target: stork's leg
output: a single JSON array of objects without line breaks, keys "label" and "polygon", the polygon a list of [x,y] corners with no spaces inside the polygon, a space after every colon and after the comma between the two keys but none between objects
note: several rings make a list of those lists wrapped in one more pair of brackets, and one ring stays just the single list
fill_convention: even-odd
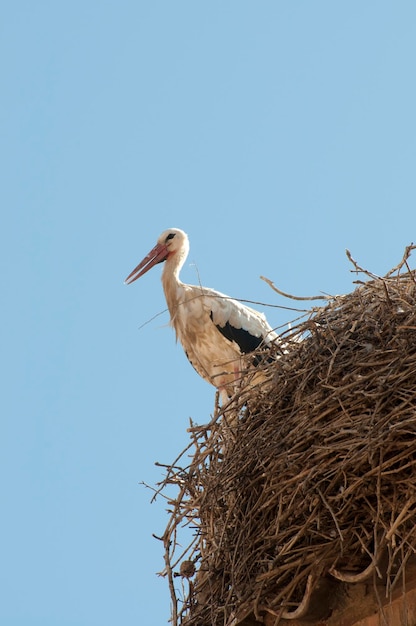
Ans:
[{"label": "stork's leg", "polygon": [[243,376],[242,378],[243,365],[241,361],[241,359],[239,363],[234,365],[233,369],[234,375],[234,394],[238,392],[241,389]]},{"label": "stork's leg", "polygon": [[[224,379],[224,385],[218,386],[219,397],[220,397],[222,407],[229,402],[235,393],[239,390],[241,382],[241,369],[235,364],[233,368],[234,378],[234,384],[228,380],[227,387],[225,384],[226,381]],[[231,393],[231,388],[233,389],[233,393]]]}]

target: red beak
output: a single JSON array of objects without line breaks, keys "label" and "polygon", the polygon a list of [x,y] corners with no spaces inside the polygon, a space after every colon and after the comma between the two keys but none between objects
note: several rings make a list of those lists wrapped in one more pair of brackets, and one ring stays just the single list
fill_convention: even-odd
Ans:
[{"label": "red beak", "polygon": [[168,255],[168,251],[165,245],[158,243],[127,277],[124,282],[129,285],[148,271],[155,265],[161,262],[165,261]]}]

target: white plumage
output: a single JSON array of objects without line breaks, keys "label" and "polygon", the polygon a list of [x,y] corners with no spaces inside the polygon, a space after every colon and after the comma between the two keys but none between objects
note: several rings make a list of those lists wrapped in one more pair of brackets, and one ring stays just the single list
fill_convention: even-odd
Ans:
[{"label": "white plumage", "polygon": [[156,245],[127,278],[125,282],[130,284],[149,270],[157,263],[165,262],[162,277],[162,282],[170,315],[171,322],[189,360],[200,376],[219,389],[223,397],[231,396],[242,371],[254,364],[250,353],[260,347],[270,347],[272,343],[280,341],[278,335],[269,325],[264,315],[217,291],[196,285],[188,285],[181,282],[179,274],[189,252],[189,241],[186,233],[179,229],[173,228],[165,231],[159,237]]}]

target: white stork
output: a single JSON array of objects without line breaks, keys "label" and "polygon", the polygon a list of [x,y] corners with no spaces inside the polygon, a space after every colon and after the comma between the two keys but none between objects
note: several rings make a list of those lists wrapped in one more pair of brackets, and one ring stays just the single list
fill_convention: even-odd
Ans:
[{"label": "white stork", "polygon": [[180,281],[179,274],[189,252],[189,241],[185,231],[172,227],[161,234],[155,246],[125,280],[125,284],[130,284],[160,262],[166,262],[162,274],[162,283],[170,315],[170,320],[190,362],[199,375],[218,389],[223,400],[228,399],[235,391],[236,383],[244,369],[256,362],[247,355],[261,347],[269,347],[275,342],[280,342],[278,335],[268,324],[263,314],[217,291],[197,285],[187,285]]}]

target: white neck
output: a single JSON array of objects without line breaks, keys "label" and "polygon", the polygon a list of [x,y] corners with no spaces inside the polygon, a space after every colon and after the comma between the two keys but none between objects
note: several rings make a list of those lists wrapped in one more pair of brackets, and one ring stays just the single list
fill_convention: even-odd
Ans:
[{"label": "white neck", "polygon": [[172,320],[173,320],[176,311],[179,298],[179,294],[180,288],[183,284],[179,277],[180,271],[185,261],[188,252],[184,250],[178,250],[166,259],[161,279],[166,299]]}]

